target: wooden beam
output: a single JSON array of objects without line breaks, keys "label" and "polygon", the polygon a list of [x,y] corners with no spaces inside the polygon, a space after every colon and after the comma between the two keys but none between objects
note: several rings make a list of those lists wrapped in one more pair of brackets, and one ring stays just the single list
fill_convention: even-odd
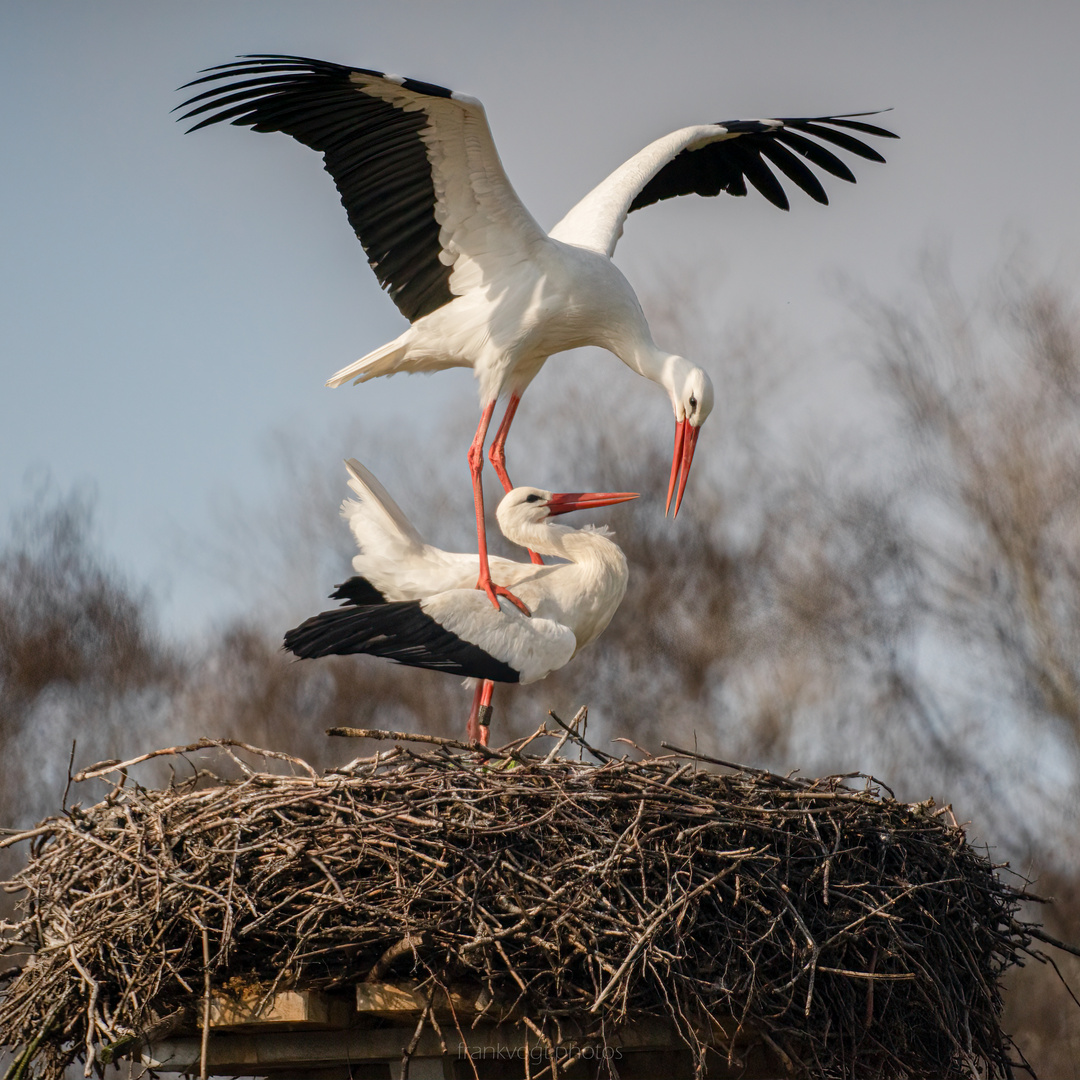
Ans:
[{"label": "wooden beam", "polygon": [[[430,992],[414,983],[399,981],[395,983],[365,982],[355,986],[357,1013],[401,1022],[418,1019],[426,1005]],[[438,1019],[456,1016],[461,1020],[471,1023],[478,1013],[484,1013],[487,1020],[501,1023],[509,1018],[509,1011],[493,1006],[486,990],[482,988],[461,988],[451,987],[448,993],[438,988],[431,999],[432,1009]]]},{"label": "wooden beam", "polygon": [[[258,984],[242,984],[211,999],[211,1030],[206,1051],[209,1074],[238,1076],[283,1075],[309,1080],[344,1080],[339,1070],[351,1066],[354,1077],[398,1076],[404,1048],[410,1044],[430,992],[414,983],[362,983],[355,987],[356,1011],[348,999],[316,991],[285,990],[269,995]],[[516,1073],[517,1065],[539,1052],[535,1036],[520,1021],[497,1018],[492,1009],[480,1016],[488,999],[483,988],[441,990],[431,1003],[436,1017],[453,1009],[459,1023],[443,1029],[445,1042],[428,1026],[416,1044],[409,1073],[413,1080],[439,1080],[457,1073],[469,1055],[482,1062],[502,1061]],[[632,1080],[659,1074],[675,1080],[692,1067],[690,1055],[672,1023],[657,1019],[643,1019],[607,1033],[606,1050],[617,1054],[620,1073]],[[781,1064],[746,1032],[739,1040],[741,1062],[729,1070],[724,1055],[710,1055],[709,1077],[773,1078],[785,1075]],[[200,1068],[201,1037],[194,1035],[157,1041],[143,1052],[143,1064],[156,1072],[189,1073]],[[568,1019],[562,1026],[564,1040],[560,1052],[572,1053],[577,1041],[576,1025]],[[728,1037],[719,1024],[707,1041],[724,1046]],[[372,1020],[396,1022],[392,1027],[371,1027]]]},{"label": "wooden beam", "polygon": [[[207,1062],[209,1073],[241,1076],[260,1075],[259,1071],[301,1067],[318,1068],[351,1062],[398,1061],[414,1036],[415,1024],[394,1027],[324,1031],[210,1034]],[[455,1032],[444,1032],[450,1057],[465,1056],[465,1050],[478,1057],[490,1056],[494,1048],[509,1053],[521,1053],[527,1046],[536,1049],[536,1037],[522,1024],[481,1024],[474,1028],[463,1026],[464,1040]],[[628,1051],[650,1049],[680,1049],[684,1047],[672,1024],[644,1019],[608,1036],[608,1045]],[[165,1040],[148,1047],[143,1062],[157,1072],[198,1072],[201,1040],[196,1036]],[[422,1032],[415,1051],[416,1058],[441,1058],[443,1052],[440,1037],[430,1028]]]},{"label": "wooden beam", "polygon": [[[415,1025],[374,1029],[357,1029],[344,1031],[270,1032],[256,1034],[212,1034],[208,1042],[207,1064],[209,1073],[220,1075],[250,1076],[287,1068],[316,1068],[352,1062],[400,1062],[404,1050],[413,1038]],[[144,1063],[156,1071],[179,1073],[199,1072],[200,1040],[198,1035],[162,1041],[144,1051]],[[470,1049],[495,1045],[517,1048],[524,1045],[524,1031],[502,1031],[490,1027],[467,1032]],[[422,1033],[414,1052],[415,1057],[442,1057],[441,1040],[429,1029]],[[458,1037],[448,1035],[447,1044],[452,1056],[458,1053]]]},{"label": "wooden beam", "polygon": [[312,990],[286,990],[267,995],[265,988],[257,984],[248,984],[229,991],[223,991],[213,995],[210,1002],[210,1028],[232,1030],[249,1028],[268,1029],[284,1026],[295,1028],[345,1028],[352,1018],[353,1012],[349,1001]]}]

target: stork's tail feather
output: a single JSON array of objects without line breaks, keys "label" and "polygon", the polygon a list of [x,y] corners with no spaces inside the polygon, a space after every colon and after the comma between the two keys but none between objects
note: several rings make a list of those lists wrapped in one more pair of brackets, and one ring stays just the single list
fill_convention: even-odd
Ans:
[{"label": "stork's tail feather", "polygon": [[384,532],[387,541],[392,539],[402,552],[412,547],[421,547],[424,543],[423,539],[401,509],[374,475],[353,457],[344,461],[350,476],[348,483],[351,490],[359,497],[359,501],[346,499],[342,505],[342,514],[349,522],[362,552],[371,545],[373,539],[372,530],[377,526]]},{"label": "stork's tail feather", "polygon": [[403,339],[404,335],[384,345],[335,373],[325,384],[329,387],[336,388],[351,380],[356,384],[375,377],[392,374],[404,369],[402,362],[406,355],[408,347]]}]

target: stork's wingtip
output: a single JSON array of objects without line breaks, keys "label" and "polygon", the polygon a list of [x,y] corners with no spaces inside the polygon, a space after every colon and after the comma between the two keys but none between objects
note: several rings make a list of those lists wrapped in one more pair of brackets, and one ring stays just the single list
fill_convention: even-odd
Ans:
[{"label": "stork's wingtip", "polygon": [[324,384],[326,387],[334,389],[339,388],[349,381],[349,375],[343,375],[339,372],[328,379]]}]

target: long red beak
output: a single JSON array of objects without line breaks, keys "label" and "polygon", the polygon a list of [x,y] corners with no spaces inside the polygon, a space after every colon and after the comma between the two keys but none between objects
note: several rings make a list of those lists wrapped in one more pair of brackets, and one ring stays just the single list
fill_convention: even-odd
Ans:
[{"label": "long red beak", "polygon": [[551,496],[548,502],[549,515],[555,515],[578,510],[587,509],[612,505],[638,498],[639,493],[623,492],[616,493],[558,493]]},{"label": "long red beak", "polygon": [[[671,473],[665,509],[665,517],[670,509],[673,494],[675,494],[675,508],[672,517],[677,517],[688,478],[698,437],[700,433],[700,427],[691,425],[687,419],[677,421]],[[678,480],[677,494],[675,485]]]}]

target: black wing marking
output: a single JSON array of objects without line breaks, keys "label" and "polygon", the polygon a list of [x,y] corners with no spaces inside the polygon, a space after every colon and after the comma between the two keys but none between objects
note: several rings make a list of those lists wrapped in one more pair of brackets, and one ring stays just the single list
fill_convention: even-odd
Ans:
[{"label": "black wing marking", "polygon": [[367,605],[350,605],[316,615],[285,634],[284,648],[302,659],[339,654],[367,654],[387,658],[404,665],[432,669],[456,675],[514,683],[520,681],[518,671],[471,643],[450,632],[421,610],[420,601],[404,601]]},{"label": "black wing marking", "polygon": [[369,580],[361,576],[356,575],[339,585],[329,597],[333,599],[339,599],[353,605],[377,605],[386,603],[385,597]]},{"label": "black wing marking", "polygon": [[[185,120],[210,112],[189,131],[225,121],[261,132],[281,131],[323,154],[325,167],[334,180],[350,222],[378,278],[402,313],[412,322],[454,299],[448,284],[453,267],[440,262],[439,225],[435,216],[436,199],[426,147],[418,133],[430,122],[424,109],[408,112],[358,88],[349,78],[354,73],[384,78],[384,73],[301,57],[257,54],[215,68],[186,87],[222,80],[228,80],[187,100],[179,108],[192,107],[180,117]],[[406,78],[398,85],[421,96],[449,98],[452,90]]]},{"label": "black wing marking", "polygon": [[853,183],[856,177],[842,160],[821,142],[826,142],[855,155],[880,163],[885,160],[876,150],[839,127],[876,137],[898,138],[892,131],[852,118],[873,113],[831,117],[781,118],[775,121],[727,121],[720,124],[738,137],[709,143],[699,149],[681,151],[644,186],[628,208],[633,211],[667,198],[690,194],[715,196],[723,192],[739,196],[747,194],[747,181],[779,209],[790,209],[786,194],[770,163],[818,203],[828,204],[828,196],[817,177],[800,157],[826,172]]}]

